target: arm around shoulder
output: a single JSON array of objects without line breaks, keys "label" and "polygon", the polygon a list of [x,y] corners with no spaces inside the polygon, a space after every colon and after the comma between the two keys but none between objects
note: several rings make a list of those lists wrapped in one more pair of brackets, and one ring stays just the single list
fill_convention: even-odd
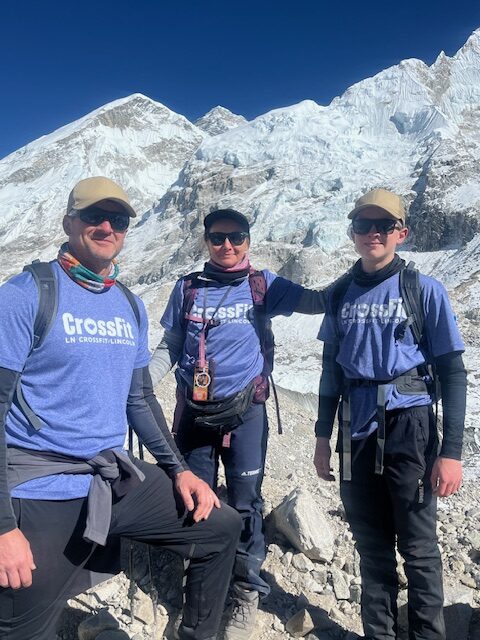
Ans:
[{"label": "arm around shoulder", "polygon": [[299,313],[310,315],[325,313],[327,304],[327,290],[312,290],[304,288],[300,297],[295,311]]}]

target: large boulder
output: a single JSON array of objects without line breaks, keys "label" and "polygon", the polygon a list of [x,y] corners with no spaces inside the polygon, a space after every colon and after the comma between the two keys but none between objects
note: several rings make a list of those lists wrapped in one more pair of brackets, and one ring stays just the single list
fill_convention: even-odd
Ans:
[{"label": "large boulder", "polygon": [[296,549],[312,560],[329,562],[333,559],[334,545],[334,538],[328,521],[313,497],[306,489],[296,487],[273,512],[272,516],[276,529],[282,533]]}]

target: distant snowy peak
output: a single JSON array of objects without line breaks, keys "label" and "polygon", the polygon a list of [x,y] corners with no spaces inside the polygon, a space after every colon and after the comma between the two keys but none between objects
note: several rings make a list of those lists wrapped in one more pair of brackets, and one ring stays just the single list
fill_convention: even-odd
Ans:
[{"label": "distant snowy peak", "polygon": [[247,121],[243,116],[235,114],[224,107],[218,106],[208,112],[203,116],[194,122],[195,126],[196,126],[211,136],[215,136],[247,123]]},{"label": "distant snowy peak", "polygon": [[424,139],[436,132],[440,132],[444,138],[456,135],[458,125],[462,124],[466,112],[478,107],[480,100],[480,29],[477,29],[469,38],[465,44],[454,56],[448,57],[442,51],[430,67],[419,59],[407,59],[349,87],[345,93],[332,101],[330,107],[354,111],[367,127],[386,133],[393,123],[402,134],[413,134]]},{"label": "distant snowy peak", "polygon": [[153,123],[157,126],[162,122],[167,127],[175,126],[188,132],[192,132],[200,140],[204,135],[187,118],[170,110],[162,104],[151,99],[141,94],[138,93],[113,101],[62,127],[49,134],[41,137],[0,160],[0,177],[3,167],[9,167],[18,160],[24,162],[32,153],[43,152],[47,146],[70,139],[72,135],[80,135],[83,131],[103,125],[111,129],[115,128],[120,130],[128,128],[140,130],[144,129],[146,124]]},{"label": "distant snowy peak", "polygon": [[[134,208],[141,214],[155,204],[175,180],[185,163],[194,153],[206,134],[182,116],[139,93],[110,103],[63,127],[31,143],[0,161],[0,244],[4,258],[10,253],[19,259],[22,248],[48,251],[49,245],[56,243],[61,234],[60,221],[69,192],[77,181],[89,176],[104,175],[120,183],[129,194]],[[56,230],[57,236],[52,236],[52,229]]]}]

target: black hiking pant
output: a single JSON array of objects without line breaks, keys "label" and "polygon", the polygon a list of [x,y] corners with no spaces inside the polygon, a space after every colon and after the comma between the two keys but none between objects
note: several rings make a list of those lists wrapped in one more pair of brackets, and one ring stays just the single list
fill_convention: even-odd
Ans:
[{"label": "black hiking pant", "polygon": [[0,588],[0,640],[54,640],[56,625],[68,598],[78,594],[89,586],[90,576],[88,569],[107,572],[118,572],[118,556],[115,552],[108,567],[104,564],[111,544],[116,553],[120,536],[159,546],[177,553],[190,561],[186,576],[185,599],[182,623],[179,632],[182,639],[208,640],[215,638],[222,613],[241,527],[241,520],[237,513],[225,504],[219,509],[214,509],[206,521],[193,523],[170,479],[158,466],[136,460],[136,464],[146,475],[145,481],[133,488],[113,506],[107,549],[98,546],[92,555],[93,545],[82,539],[86,515],[86,499],[53,501],[14,499],[14,506],[20,528],[30,543],[37,568],[33,573],[33,583],[31,587],[16,590]]},{"label": "black hiking pant", "polygon": [[398,584],[396,566],[395,545],[403,558],[408,582],[408,619],[410,640],[444,640],[442,568],[436,533],[436,500],[431,491],[430,474],[438,449],[437,434],[431,407],[423,406],[386,412],[386,439],[383,475],[375,475],[376,432],[364,441],[352,441],[352,482],[341,481],[341,496],[360,557],[362,588],[361,610],[365,636],[370,640],[395,640],[397,631],[397,606]]},{"label": "black hiking pant", "polygon": [[229,448],[222,447],[222,436],[195,427],[192,416],[187,410],[178,408],[180,414],[175,441],[191,470],[217,491],[219,459],[221,459],[225,470],[228,498],[228,504],[240,514],[243,525],[237,550],[233,571],[233,581],[246,588],[258,591],[263,597],[269,594],[270,588],[267,582],[260,575],[261,568],[266,556],[263,515],[263,501],[261,491],[264,474],[268,435],[268,423],[264,404],[253,403],[243,417],[243,423],[231,432],[231,439]]}]

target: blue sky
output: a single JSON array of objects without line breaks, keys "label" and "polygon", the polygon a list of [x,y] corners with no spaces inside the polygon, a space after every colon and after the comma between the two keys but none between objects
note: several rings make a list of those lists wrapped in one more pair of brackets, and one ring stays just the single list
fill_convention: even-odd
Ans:
[{"label": "blue sky", "polygon": [[0,4],[0,157],[112,100],[139,91],[194,120],[218,103],[250,119],[275,107],[293,104],[307,98],[326,105],[348,86],[406,58],[417,57],[431,64],[441,50],[452,56],[475,28],[480,27],[480,2],[473,0],[407,0],[403,2],[343,0],[251,1],[188,0],[173,2],[166,0],[76,0],[3,0]]}]

